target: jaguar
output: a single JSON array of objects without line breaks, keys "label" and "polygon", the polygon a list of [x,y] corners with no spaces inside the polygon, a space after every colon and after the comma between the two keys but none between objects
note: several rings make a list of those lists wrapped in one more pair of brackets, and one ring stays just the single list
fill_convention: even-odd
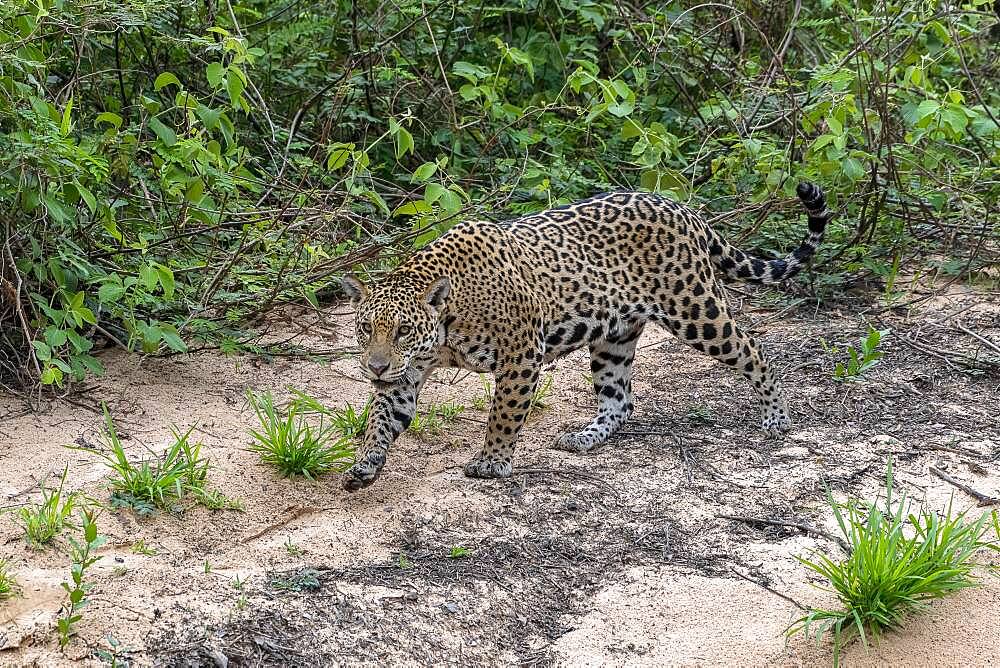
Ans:
[{"label": "jaguar", "polygon": [[791,418],[778,376],[760,344],[734,321],[720,278],[774,284],[795,276],[815,253],[831,215],[823,192],[816,184],[801,182],[796,191],[807,217],[808,232],[795,250],[780,260],[751,257],[722,237],[692,208],[654,193],[612,192],[506,222],[477,220],[460,222],[374,283],[367,284],[353,274],[342,278],[342,288],[354,306],[360,366],[374,388],[368,419],[355,462],[344,477],[343,487],[352,492],[371,485],[381,474],[390,446],[412,421],[422,387],[435,368],[452,367],[495,375],[494,393],[482,449],[464,468],[466,475],[485,479],[511,476],[515,446],[530,409],[543,365],[585,346],[588,350],[598,411],[588,425],[558,434],[553,447],[583,454],[605,443],[629,418],[634,408],[631,379],[637,343],[648,323],[663,327],[689,346],[712,357],[748,378],[758,399],[765,432],[776,437],[790,428]]}]

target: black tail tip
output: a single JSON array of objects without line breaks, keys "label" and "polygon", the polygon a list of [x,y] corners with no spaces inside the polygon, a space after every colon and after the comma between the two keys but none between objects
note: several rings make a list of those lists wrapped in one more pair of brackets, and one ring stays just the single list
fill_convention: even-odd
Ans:
[{"label": "black tail tip", "polygon": [[811,211],[822,211],[825,207],[825,197],[821,188],[813,183],[805,181],[799,183],[796,190],[798,196],[806,208]]}]

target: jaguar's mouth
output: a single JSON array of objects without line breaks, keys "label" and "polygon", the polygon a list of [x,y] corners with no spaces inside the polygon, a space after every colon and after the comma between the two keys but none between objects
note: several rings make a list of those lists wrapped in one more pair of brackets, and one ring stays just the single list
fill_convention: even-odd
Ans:
[{"label": "jaguar's mouth", "polygon": [[400,384],[405,374],[400,374],[390,379],[386,378],[370,379],[373,386],[378,390],[383,391],[388,390]]}]

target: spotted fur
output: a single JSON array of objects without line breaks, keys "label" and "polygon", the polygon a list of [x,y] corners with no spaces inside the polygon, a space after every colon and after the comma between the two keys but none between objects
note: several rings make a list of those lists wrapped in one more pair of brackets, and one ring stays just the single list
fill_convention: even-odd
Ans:
[{"label": "spotted fur", "polygon": [[604,443],[632,414],[631,372],[637,342],[647,322],[666,327],[684,342],[742,373],[752,384],[761,405],[763,429],[776,436],[790,427],[790,419],[776,373],[758,344],[733,319],[718,279],[720,275],[752,282],[775,283],[795,275],[816,250],[830,215],[820,188],[803,182],[797,190],[808,217],[808,235],[794,252],[778,261],[752,258],[723,239],[691,209],[652,193],[608,193],[507,223],[463,222],[410,258],[375,285],[367,286],[354,277],[344,278],[343,287],[355,305],[361,367],[376,389],[358,460],[345,476],[345,489],[356,490],[374,483],[385,463],[388,448],[412,420],[421,386],[435,367],[454,367],[495,374],[495,391],[482,450],[464,469],[472,477],[505,477],[511,474],[513,453],[544,363],[587,346],[598,407],[596,418],[580,430],[558,435],[554,447],[584,453]]}]

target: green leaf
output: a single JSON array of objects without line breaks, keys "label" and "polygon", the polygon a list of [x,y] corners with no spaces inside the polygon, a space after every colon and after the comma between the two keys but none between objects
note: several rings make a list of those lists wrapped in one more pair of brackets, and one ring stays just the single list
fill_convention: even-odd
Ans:
[{"label": "green leaf", "polygon": [[453,73],[463,77],[474,84],[490,75],[490,70],[482,66],[463,61],[456,61],[452,68]]},{"label": "green leaf", "polygon": [[63,137],[68,136],[71,128],[71,116],[73,105],[73,97],[70,97],[63,111],[60,127],[60,132]]},{"label": "green leaf", "polygon": [[642,135],[643,131],[642,127],[630,118],[626,118],[621,129],[621,138],[627,140]]},{"label": "green leaf", "polygon": [[204,181],[200,178],[195,178],[188,187],[185,192],[185,199],[189,202],[196,204],[200,203],[203,199],[205,186]]},{"label": "green leaf", "polygon": [[396,149],[396,157],[399,159],[408,152],[412,153],[414,150],[414,142],[411,133],[403,127],[399,126],[396,135],[397,144]]},{"label": "green leaf", "polygon": [[327,170],[334,171],[341,169],[346,163],[355,147],[355,143],[336,143],[331,146],[327,162]]},{"label": "green leaf", "polygon": [[95,127],[102,123],[107,123],[113,126],[116,130],[120,128],[123,122],[122,116],[112,112],[103,112],[97,116],[94,122]]},{"label": "green leaf", "polygon": [[459,195],[447,188],[441,195],[438,203],[447,214],[453,214],[458,212],[462,207],[462,201]]},{"label": "green leaf", "polygon": [[608,104],[606,108],[608,112],[617,117],[625,117],[632,113],[635,109],[634,101],[626,99],[619,102]]},{"label": "green leaf", "polygon": [[222,111],[212,109],[204,105],[200,105],[196,108],[195,113],[204,125],[207,130],[214,130],[218,127],[222,113]]},{"label": "green leaf", "polygon": [[842,135],[844,130],[843,125],[839,119],[832,115],[829,115],[826,120],[831,133],[834,135]]},{"label": "green leaf", "polygon": [[225,68],[221,62],[212,62],[207,65],[206,70],[206,77],[211,87],[216,89],[221,83],[225,75]]},{"label": "green leaf", "polygon": [[964,108],[958,105],[952,104],[941,109],[941,118],[943,122],[950,126],[956,134],[962,134],[968,124],[968,117],[965,112]]},{"label": "green leaf", "polygon": [[95,196],[85,187],[77,181],[73,182],[80,196],[83,200],[92,214],[96,212],[97,204]]},{"label": "green leaf", "polygon": [[437,164],[433,162],[428,162],[419,166],[413,173],[411,181],[415,181],[424,182],[431,178],[436,172],[438,168]]},{"label": "green leaf", "polygon": [[81,320],[86,323],[92,324],[96,324],[96,316],[90,308],[82,306],[74,310],[74,314]]},{"label": "green leaf", "polygon": [[187,352],[188,348],[184,342],[180,337],[175,327],[169,324],[160,324],[159,328],[163,342],[171,349],[177,352]]},{"label": "green leaf", "polygon": [[914,107],[908,104],[903,110],[903,115],[905,120],[912,125],[916,126],[920,126],[921,122],[928,118],[937,112],[940,107],[940,103],[935,100],[926,99]]},{"label": "green leaf", "polygon": [[36,340],[32,341],[32,345],[35,350],[35,356],[39,361],[48,362],[52,357],[52,352],[48,344],[42,341]]},{"label": "green leaf", "polygon": [[429,204],[433,204],[439,200],[447,190],[444,187],[437,183],[427,183],[425,187],[424,201]]},{"label": "green leaf", "polygon": [[175,280],[172,271],[167,267],[157,263],[154,267],[157,274],[158,281],[162,287],[165,298],[169,300],[173,298],[175,285]]},{"label": "green leaf", "polygon": [[98,291],[98,298],[101,303],[107,304],[111,304],[118,301],[125,293],[125,288],[119,283],[110,281],[102,283]]},{"label": "green leaf", "polygon": [[529,75],[529,79],[533,81],[534,79],[534,71],[532,58],[529,54],[517,48],[512,47],[507,50],[508,55],[513,62],[525,66],[525,67]]},{"label": "green leaf", "polygon": [[50,385],[54,384],[61,386],[64,375],[62,371],[54,366],[51,366],[44,369],[40,377],[41,384]]},{"label": "green leaf", "polygon": [[852,181],[856,181],[862,178],[865,173],[864,167],[858,159],[853,157],[847,157],[842,162],[842,172]]},{"label": "green leaf", "polygon": [[416,200],[404,204],[399,207],[393,212],[392,216],[411,215],[417,215],[427,213],[431,211],[430,205],[425,200]]},{"label": "green leaf", "polygon": [[139,269],[139,279],[146,291],[151,291],[156,285],[159,279],[158,273],[154,267],[149,265],[145,265]]},{"label": "green leaf", "polygon": [[155,117],[151,117],[149,121],[149,126],[166,147],[170,147],[176,144],[177,139],[174,131],[168,127]]},{"label": "green leaf", "polygon": [[226,89],[233,107],[242,107],[244,103],[242,97],[246,87],[245,75],[238,67],[231,65],[228,69],[228,75],[226,78]]},{"label": "green leaf", "polygon": [[67,336],[65,331],[54,326],[51,325],[45,329],[45,334],[46,342],[50,348],[56,348],[65,344],[67,340]]},{"label": "green leaf", "polygon": [[154,90],[159,91],[166,86],[173,84],[182,89],[181,83],[175,75],[169,72],[163,72],[154,80]]}]

